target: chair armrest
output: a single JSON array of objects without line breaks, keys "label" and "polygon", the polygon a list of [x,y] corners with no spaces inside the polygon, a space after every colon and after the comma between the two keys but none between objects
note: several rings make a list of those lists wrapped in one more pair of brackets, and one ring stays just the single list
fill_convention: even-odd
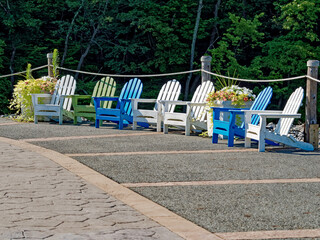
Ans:
[{"label": "chair armrest", "polygon": [[90,95],[70,95],[67,97],[71,97],[73,99],[90,99],[93,97]]},{"label": "chair armrest", "polygon": [[48,98],[52,96],[51,94],[41,93],[43,94],[31,94],[32,97],[39,98]]},{"label": "chair armrest", "polygon": [[101,101],[118,101],[119,99],[119,97],[93,97],[94,101],[100,102]]},{"label": "chair armrest", "polygon": [[187,102],[187,104],[189,107],[200,106],[200,107],[203,106],[205,107],[207,103],[206,102],[200,103]]},{"label": "chair armrest", "polygon": [[230,110],[239,110],[239,108],[235,108],[221,107],[210,107],[211,109],[216,110],[224,111],[228,112]]},{"label": "chair armrest", "polygon": [[156,99],[142,99],[132,98],[131,101],[133,102],[135,102],[140,103],[138,102],[145,103],[154,103],[158,100]]},{"label": "chair armrest", "polygon": [[230,113],[238,115],[244,115],[245,113],[242,109],[238,109],[236,110],[229,110]]},{"label": "chair armrest", "polygon": [[38,98],[51,98],[52,96],[51,94],[47,94],[43,93],[41,94],[31,94],[32,101],[33,105],[37,105],[39,104],[38,100],[40,99]]},{"label": "chair armrest", "polygon": [[266,113],[277,114],[281,114],[282,112],[283,111],[269,110],[243,110],[245,113],[254,114]]},{"label": "chair armrest", "polygon": [[169,104],[178,105],[183,105],[185,106],[190,102],[178,100],[177,101],[171,100],[161,100],[159,101],[160,105],[160,111],[161,111],[163,115],[164,113],[169,111]]},{"label": "chair armrest", "polygon": [[131,99],[121,99],[121,102],[127,102],[131,103]]},{"label": "chair armrest", "polygon": [[94,103],[95,109],[100,108],[100,102],[103,101],[119,101],[119,97],[92,97],[94,101]]},{"label": "chair armrest", "polygon": [[220,114],[220,112],[226,112],[235,111],[239,111],[239,108],[226,108],[220,107],[222,108],[218,107],[211,107],[216,114]]},{"label": "chair armrest", "polygon": [[186,101],[183,101],[179,100],[175,101],[169,100],[160,100],[159,102],[163,105],[169,104],[182,105],[188,105],[186,104],[190,102]]},{"label": "chair armrest", "polygon": [[301,116],[301,114],[285,114],[269,113],[262,113],[258,114],[258,115],[265,118],[300,118]]},{"label": "chair armrest", "polygon": [[[213,120],[219,120],[220,118],[220,113],[223,112],[238,111],[235,113],[238,113],[239,109],[237,108],[231,108],[227,107],[223,108],[219,107],[211,107],[211,108],[213,111]],[[241,114],[240,112],[239,114]]]},{"label": "chair armrest", "polygon": [[86,100],[84,99],[88,100],[90,99],[91,101],[92,97],[91,95],[68,95],[67,98],[72,98],[72,104],[74,107],[78,105],[79,100]]}]

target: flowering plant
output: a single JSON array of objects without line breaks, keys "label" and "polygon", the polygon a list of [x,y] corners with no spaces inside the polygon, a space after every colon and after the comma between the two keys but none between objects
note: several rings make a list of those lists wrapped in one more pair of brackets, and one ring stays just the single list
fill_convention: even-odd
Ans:
[{"label": "flowering plant", "polygon": [[31,94],[40,93],[48,93],[53,94],[57,79],[46,76],[41,78],[37,79],[32,78],[24,80],[20,80],[15,86],[13,93],[13,98],[9,108],[13,110],[17,110],[17,113],[22,113],[16,120],[32,121],[33,117],[33,110],[32,99]]},{"label": "flowering plant", "polygon": [[232,86],[227,86],[218,91],[209,93],[209,94],[206,101],[207,101],[209,106],[214,106],[218,104],[222,101],[231,101],[231,104],[236,106],[239,107],[244,106],[246,102],[253,101],[256,97],[250,89],[244,87],[240,87],[237,85],[230,85]]}]

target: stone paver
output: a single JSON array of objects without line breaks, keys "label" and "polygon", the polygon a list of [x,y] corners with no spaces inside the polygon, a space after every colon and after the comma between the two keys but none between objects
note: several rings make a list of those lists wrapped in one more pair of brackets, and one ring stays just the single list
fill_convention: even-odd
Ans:
[{"label": "stone paver", "polygon": [[19,148],[0,141],[0,236],[0,240],[13,239],[65,239],[72,240],[93,239],[97,240],[102,239],[135,239],[164,239],[177,240],[182,238],[111,196],[61,167],[57,164],[42,156]]}]

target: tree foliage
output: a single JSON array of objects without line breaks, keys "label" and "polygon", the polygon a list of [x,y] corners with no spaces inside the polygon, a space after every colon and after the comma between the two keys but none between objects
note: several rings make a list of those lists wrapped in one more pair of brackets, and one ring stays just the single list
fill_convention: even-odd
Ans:
[{"label": "tree foliage", "polygon": [[[0,75],[21,71],[30,63],[34,66],[40,66],[47,63],[46,54],[58,48],[60,54],[60,63],[64,67],[94,72],[129,74],[174,72],[198,67],[202,56],[206,54],[213,56],[212,69],[223,74],[231,74],[243,78],[266,79],[288,77],[306,74],[306,60],[320,58],[319,25],[320,0],[254,0],[250,1],[240,0],[220,1],[202,0],[200,21],[196,21],[200,1],[188,0],[63,0],[39,0],[17,1],[0,0]],[[20,77],[0,78],[0,112],[7,112],[6,106],[12,94],[12,86],[17,83]],[[287,98],[296,86],[304,84],[305,80],[291,82],[274,83],[275,101],[281,108],[282,100]],[[147,97],[156,93],[158,88],[169,78],[145,78],[144,93]],[[93,86],[92,82],[97,80],[96,76],[80,74],[77,78],[79,83],[77,91],[87,90]],[[199,75],[193,74],[190,83],[187,75],[176,76],[187,92],[199,83]],[[246,84],[258,90],[267,84]],[[34,73],[36,78],[47,74],[46,70]],[[189,62],[194,53],[194,64]],[[119,78],[120,83],[128,80]],[[197,31],[194,30],[197,22]]]}]

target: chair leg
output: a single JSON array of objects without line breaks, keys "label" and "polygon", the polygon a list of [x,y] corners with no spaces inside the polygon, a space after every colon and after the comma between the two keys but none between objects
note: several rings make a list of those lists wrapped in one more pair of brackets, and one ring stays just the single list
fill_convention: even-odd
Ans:
[{"label": "chair leg", "polygon": [[190,136],[190,132],[191,128],[190,129],[190,124],[187,123],[185,127],[185,134],[186,136]]},{"label": "chair leg", "polygon": [[161,130],[161,122],[159,123],[157,123],[157,132],[161,132],[162,128]]},{"label": "chair leg", "polygon": [[63,116],[62,111],[59,115],[59,125],[62,125],[63,121]]},{"label": "chair leg", "polygon": [[132,129],[135,130],[137,129],[137,122],[135,121],[133,121],[132,125]]},{"label": "chair leg", "polygon": [[259,148],[259,152],[265,152],[265,139],[263,135],[261,134],[260,133],[258,147]]},{"label": "chair leg", "polygon": [[164,129],[163,130],[164,134],[168,134],[168,125],[166,124],[164,124]]},{"label": "chair leg", "polygon": [[34,123],[37,124],[38,124],[38,119],[37,115],[34,115]]},{"label": "chair leg", "polygon": [[122,130],[123,128],[123,119],[120,114],[119,125],[119,130]]},{"label": "chair leg", "polygon": [[161,124],[162,122],[161,117],[158,116],[157,119],[157,132],[161,132],[161,126],[162,128]]},{"label": "chair leg", "polygon": [[218,134],[213,133],[212,136],[212,143],[214,144],[218,143]]},{"label": "chair leg", "polygon": [[234,136],[229,135],[228,138],[228,147],[233,147],[234,145]]},{"label": "chair leg", "polygon": [[251,138],[249,138],[245,137],[245,146],[246,148],[250,148],[251,146]]},{"label": "chair leg", "polygon": [[77,123],[77,116],[74,115],[73,124],[76,125]]},{"label": "chair leg", "polygon": [[100,124],[100,120],[98,119],[96,119],[95,122],[95,128],[99,128]]},{"label": "chair leg", "polygon": [[234,133],[233,129],[231,129],[229,130],[228,141],[228,147],[233,147],[234,145]]}]

